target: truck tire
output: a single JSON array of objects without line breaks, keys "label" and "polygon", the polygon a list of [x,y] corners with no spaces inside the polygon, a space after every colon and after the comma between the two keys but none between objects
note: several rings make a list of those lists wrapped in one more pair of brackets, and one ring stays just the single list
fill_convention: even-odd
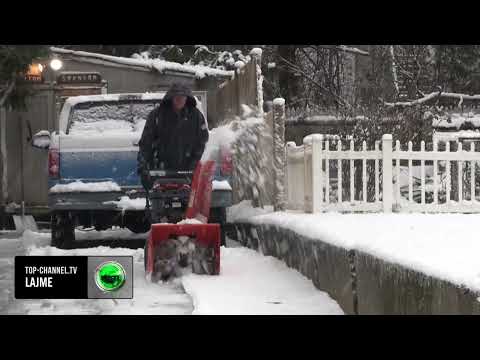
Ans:
[{"label": "truck tire", "polygon": [[51,246],[56,247],[60,249],[74,249],[75,233],[75,225],[69,213],[61,212],[54,212],[51,217]]},{"label": "truck tire", "polygon": [[221,208],[213,208],[211,209],[209,222],[210,223],[220,224],[221,232],[221,246],[227,247],[226,246],[226,234],[225,236],[226,228],[226,208],[219,207]]},{"label": "truck tire", "polygon": [[147,218],[138,216],[134,217],[133,216],[129,218],[128,219],[125,226],[125,227],[135,234],[144,234],[149,232],[151,227],[151,223],[149,222]]}]

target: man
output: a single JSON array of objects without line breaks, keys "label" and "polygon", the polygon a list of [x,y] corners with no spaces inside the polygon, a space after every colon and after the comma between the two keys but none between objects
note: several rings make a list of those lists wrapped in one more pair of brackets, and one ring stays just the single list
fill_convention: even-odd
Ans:
[{"label": "man", "polygon": [[139,145],[138,162],[138,172],[142,179],[142,183],[145,188],[151,189],[152,185],[148,172],[153,169],[176,170],[194,170],[197,163],[202,157],[209,135],[205,118],[197,108],[197,102],[189,88],[180,84],[174,84],[167,93],[160,105],[149,114]]}]

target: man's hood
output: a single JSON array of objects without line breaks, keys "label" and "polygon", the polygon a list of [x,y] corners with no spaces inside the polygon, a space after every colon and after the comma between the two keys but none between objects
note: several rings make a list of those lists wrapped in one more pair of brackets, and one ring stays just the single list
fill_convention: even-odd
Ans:
[{"label": "man's hood", "polygon": [[191,107],[195,107],[197,106],[197,102],[192,92],[188,86],[180,84],[174,84],[168,91],[163,100],[163,103],[167,105],[171,105],[172,100],[174,96],[186,96],[187,98],[186,106]]}]

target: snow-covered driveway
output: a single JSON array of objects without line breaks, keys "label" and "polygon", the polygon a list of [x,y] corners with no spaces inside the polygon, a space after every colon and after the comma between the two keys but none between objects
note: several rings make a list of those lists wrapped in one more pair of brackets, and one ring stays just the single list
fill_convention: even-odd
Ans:
[{"label": "snow-covered driveway", "polygon": [[[222,266],[221,275],[216,277],[200,276],[189,274],[168,284],[155,284],[147,282],[144,277],[143,249],[136,250],[119,248],[100,247],[70,250],[61,250],[48,246],[50,233],[35,233],[27,231],[23,237],[15,239],[0,239],[0,314],[150,314],[154,315],[167,314],[171,315],[198,314],[344,314],[339,306],[326,294],[317,290],[311,282],[276,259],[264,256],[252,250],[236,247],[222,248],[221,258]],[[133,256],[134,262],[134,298],[130,300],[14,300],[13,289],[14,256],[23,254],[41,256],[49,255],[60,256],[82,255]]]}]

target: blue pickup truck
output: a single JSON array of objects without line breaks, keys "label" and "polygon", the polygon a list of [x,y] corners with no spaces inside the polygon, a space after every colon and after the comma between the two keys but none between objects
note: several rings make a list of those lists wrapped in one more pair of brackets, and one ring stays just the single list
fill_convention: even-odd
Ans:
[{"label": "blue pickup truck", "polygon": [[[51,214],[52,246],[63,248],[74,248],[75,228],[80,227],[103,231],[115,226],[126,228],[135,233],[145,233],[149,231],[150,225],[145,209],[146,195],[137,172],[137,162],[138,144],[148,115],[161,101],[165,93],[149,93],[145,94],[120,94],[81,96],[68,98],[62,108],[59,119],[59,132],[41,131],[34,136],[32,146],[48,150],[49,206]],[[231,155],[224,149],[209,149],[209,153],[215,154],[210,158],[217,162],[213,186],[210,221],[224,225],[226,221],[226,207],[232,206],[232,190],[230,185],[232,170]],[[198,106],[206,118],[206,92],[193,92],[198,101]]]}]

